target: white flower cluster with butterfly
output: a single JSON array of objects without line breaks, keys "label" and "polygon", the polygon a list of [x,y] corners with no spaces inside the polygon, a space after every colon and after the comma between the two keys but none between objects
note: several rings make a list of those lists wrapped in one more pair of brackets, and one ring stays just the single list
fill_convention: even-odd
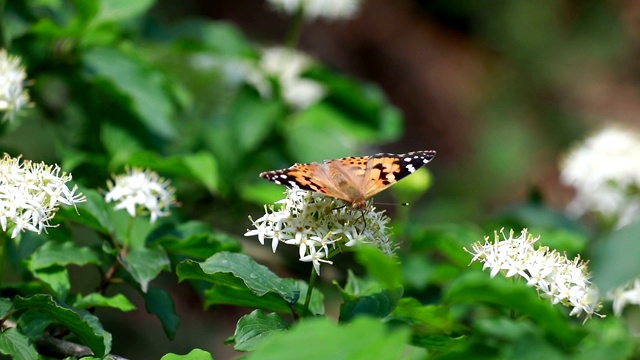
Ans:
[{"label": "white flower cluster with butterfly", "polygon": [[65,184],[73,178],[70,174],[60,173],[60,168],[56,165],[51,166],[44,163],[34,163],[28,160],[21,161],[5,153],[0,162],[0,224],[3,231],[11,231],[11,238],[15,238],[20,232],[31,231],[39,234],[48,227],[51,227],[50,222],[59,209],[60,205],[69,205],[74,206],[78,203],[86,201],[86,197],[81,193],[76,193],[77,187],[70,188]]},{"label": "white flower cluster with butterfly", "polygon": [[0,111],[4,113],[2,120],[7,121],[13,120],[16,114],[25,106],[29,103],[29,96],[24,87],[26,78],[25,68],[20,65],[21,61],[19,57],[8,55],[7,51],[3,49],[0,52]]},{"label": "white flower cluster with butterfly", "polygon": [[303,12],[303,17],[308,20],[312,20],[318,18],[322,18],[328,20],[343,20],[353,18],[359,10],[361,4],[361,0],[268,0],[272,7],[289,15],[296,15],[299,11]]},{"label": "white flower cluster with butterfly", "polygon": [[277,202],[278,210],[273,206],[265,206],[265,215],[254,221],[250,218],[255,228],[246,232],[244,236],[257,236],[260,243],[264,245],[265,240],[271,240],[272,250],[275,252],[279,244],[282,243],[299,247],[299,260],[312,263],[317,274],[319,274],[321,263],[331,264],[330,258],[345,247],[351,247],[359,243],[370,243],[376,246],[391,257],[395,248],[389,240],[387,226],[390,220],[383,212],[376,211],[372,206],[363,211],[357,210],[335,198],[319,195],[305,190],[287,189],[285,198]]},{"label": "white flower cluster with butterfly", "polygon": [[176,203],[175,196],[175,189],[169,186],[170,181],[163,178],[153,171],[135,168],[126,170],[126,174],[122,174],[114,176],[114,181],[108,181],[107,184],[109,190],[105,195],[106,202],[116,202],[115,210],[125,209],[131,217],[135,217],[139,214],[149,214],[151,223],[156,221],[159,217],[165,217],[170,215],[169,207]]},{"label": "white flower cluster with butterfly", "polygon": [[578,316],[584,312],[587,319],[593,315],[602,316],[596,312],[601,308],[597,289],[591,283],[586,264],[578,257],[573,260],[545,246],[533,247],[540,237],[534,237],[524,228],[519,236],[515,237],[512,229],[507,237],[501,229],[502,239],[496,231],[492,242],[488,235],[483,243],[479,242],[472,244],[472,250],[464,249],[473,256],[472,262],[483,262],[483,269],[491,269],[490,276],[495,277],[499,272],[508,277],[520,277],[526,280],[528,286],[534,286],[541,295],[551,300],[552,304],[560,303],[564,306],[572,308],[570,315]]},{"label": "white flower cluster with butterfly", "polygon": [[620,128],[611,127],[601,130],[570,151],[562,161],[560,178],[563,183],[573,186],[576,192],[575,197],[569,205],[568,210],[577,216],[590,212],[600,215],[606,222],[618,227],[623,226],[638,218],[640,211],[640,134]]}]

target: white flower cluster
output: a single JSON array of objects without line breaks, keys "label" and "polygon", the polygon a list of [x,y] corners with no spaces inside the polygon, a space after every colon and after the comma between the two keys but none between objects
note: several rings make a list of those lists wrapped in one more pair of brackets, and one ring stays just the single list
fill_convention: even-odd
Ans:
[{"label": "white flower cluster", "polygon": [[562,182],[575,188],[576,192],[575,198],[569,205],[569,211],[577,215],[581,215],[589,211],[599,214],[618,227],[624,226],[640,216],[640,134],[618,128],[605,128],[587,139],[579,146],[570,151],[562,161],[560,178]]},{"label": "white flower cluster", "polygon": [[242,81],[254,87],[263,98],[270,98],[274,91],[270,78],[275,79],[278,83],[280,95],[289,106],[296,110],[303,110],[320,101],[326,95],[326,89],[322,84],[312,79],[300,76],[313,65],[314,61],[311,57],[302,52],[282,47],[270,47],[262,49],[258,63],[234,59],[225,63],[224,70],[227,77],[233,83]]},{"label": "white flower cluster", "polygon": [[0,49],[0,109],[4,114],[2,121],[9,121],[13,119],[20,109],[29,103],[29,96],[24,87],[26,76],[25,68],[20,65],[21,60],[18,56],[9,56],[5,49]]},{"label": "white flower cluster", "polygon": [[144,214],[148,212],[152,223],[156,221],[158,217],[165,217],[170,215],[169,209],[171,205],[175,204],[175,189],[169,186],[170,181],[163,178],[153,171],[134,168],[132,169],[127,169],[126,174],[117,175],[113,177],[115,182],[108,181],[107,184],[109,190],[104,197],[107,202],[117,202],[115,210],[125,209],[133,218],[139,213]]},{"label": "white flower cluster", "polygon": [[640,279],[635,279],[634,281],[627,284],[623,286],[617,288],[607,295],[607,298],[613,300],[613,310],[615,315],[618,316],[622,315],[623,309],[629,304],[640,305]]},{"label": "white flower cluster", "polygon": [[569,314],[579,316],[583,311],[589,319],[593,314],[600,316],[597,312],[601,307],[597,290],[591,283],[585,262],[581,261],[579,257],[573,260],[568,259],[554,250],[550,251],[548,247],[542,245],[535,250],[534,245],[541,237],[534,237],[523,228],[520,236],[514,238],[514,233],[512,229],[507,237],[501,229],[503,241],[497,231],[493,243],[488,235],[483,243],[479,242],[472,244],[472,251],[464,249],[473,256],[472,262],[480,261],[484,263],[483,269],[491,268],[490,276],[493,277],[500,272],[507,277],[521,277],[526,280],[528,286],[535,286],[539,293],[551,300],[552,304],[560,303],[564,306],[573,308]]},{"label": "white flower cluster", "polygon": [[391,256],[395,247],[389,242],[387,225],[390,220],[383,212],[378,212],[372,207],[364,211],[357,210],[336,199],[301,190],[287,189],[286,198],[277,202],[280,206],[278,210],[265,206],[265,215],[254,221],[250,217],[255,229],[246,231],[245,236],[257,236],[260,243],[264,245],[265,239],[271,239],[272,248],[275,253],[279,242],[299,247],[299,260],[305,262],[312,262],[316,273],[320,274],[320,263],[333,263],[327,259],[334,255],[333,250],[340,251],[342,247],[351,247],[359,243],[370,243],[378,247],[385,253]]},{"label": "white flower cluster", "polygon": [[5,153],[0,162],[0,224],[3,231],[11,230],[11,238],[15,238],[21,231],[31,231],[39,234],[48,227],[52,226],[49,222],[56,214],[60,205],[74,205],[86,201],[86,197],[81,193],[76,193],[77,185],[70,190],[66,184],[72,179],[71,175],[63,172],[60,176],[60,168],[56,165],[51,166],[43,163],[35,164],[28,160],[20,162],[20,158],[14,158]]},{"label": "white flower cluster", "polygon": [[361,4],[361,0],[268,0],[272,7],[289,15],[296,15],[301,9],[305,19],[310,20],[318,18],[323,18],[327,20],[340,20],[349,19],[355,16]]}]

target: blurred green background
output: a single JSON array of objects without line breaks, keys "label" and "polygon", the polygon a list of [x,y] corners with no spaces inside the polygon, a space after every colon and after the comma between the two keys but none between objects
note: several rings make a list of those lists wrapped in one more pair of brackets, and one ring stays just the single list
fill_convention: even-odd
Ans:
[{"label": "blurred green background", "polygon": [[[344,22],[306,22],[298,47],[319,61],[306,75],[323,83],[330,90],[321,102],[303,111],[293,111],[278,97],[265,102],[253,88],[235,79],[228,64],[257,60],[259,46],[281,45],[291,24],[290,18],[271,10],[266,2],[257,0],[219,1],[114,1],[106,7],[97,7],[93,1],[9,0],[5,12],[5,30],[12,40],[9,51],[22,56],[31,84],[29,91],[37,106],[24,112],[17,123],[5,124],[0,141],[1,150],[36,161],[57,162],[85,187],[103,187],[108,177],[128,164],[149,167],[174,180],[182,206],[176,210],[176,218],[203,220],[240,238],[250,224],[246,215],[259,216],[263,204],[280,198],[282,189],[258,178],[259,172],[286,167],[292,164],[345,156],[433,149],[439,154],[428,166],[433,184],[427,193],[408,198],[393,190],[376,198],[382,202],[410,201],[409,209],[383,205],[406,234],[432,224],[485,222],[487,235],[494,229],[490,225],[506,209],[528,202],[542,202],[560,211],[571,197],[571,190],[559,185],[557,165],[562,153],[585,134],[609,122],[637,125],[640,102],[640,75],[637,64],[640,6],[632,1],[454,1],[365,0],[357,18]],[[243,310],[221,306],[203,314],[197,293],[185,283],[175,287],[172,274],[159,279],[170,288],[183,322],[175,340],[168,344],[155,318],[139,310],[134,315],[107,310],[100,316],[114,336],[114,353],[127,353],[130,358],[154,358],[169,351],[183,353],[194,347],[207,347],[221,358],[234,352],[223,344]],[[242,240],[245,250],[283,275],[306,277],[308,268],[280,252],[275,256],[251,238]],[[345,277],[340,265],[322,272],[326,279]]]}]

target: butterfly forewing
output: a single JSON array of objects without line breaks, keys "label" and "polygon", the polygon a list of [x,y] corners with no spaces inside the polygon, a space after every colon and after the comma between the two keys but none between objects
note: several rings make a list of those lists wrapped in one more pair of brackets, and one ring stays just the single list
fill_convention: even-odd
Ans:
[{"label": "butterfly forewing", "polygon": [[382,153],[371,156],[367,165],[367,170],[362,187],[365,198],[369,198],[383,191],[403,178],[411,174],[434,158],[436,153],[435,151],[417,151],[404,154],[394,154]]},{"label": "butterfly forewing", "polygon": [[326,172],[322,167],[323,165],[316,163],[311,163],[309,164],[296,164],[286,169],[270,171],[261,173],[260,177],[280,185],[286,186],[290,188],[305,190],[324,193],[328,193],[325,174]]}]

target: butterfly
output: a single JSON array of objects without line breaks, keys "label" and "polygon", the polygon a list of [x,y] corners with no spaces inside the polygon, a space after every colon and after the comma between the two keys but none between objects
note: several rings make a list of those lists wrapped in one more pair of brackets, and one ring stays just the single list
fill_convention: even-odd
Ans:
[{"label": "butterfly", "polygon": [[433,159],[437,153],[432,150],[411,152],[404,154],[396,154],[382,153],[370,156],[356,157],[348,157],[331,160],[326,160],[321,163],[296,164],[286,169],[263,172],[259,176],[280,185],[284,185],[291,188],[317,192],[346,201],[355,209],[364,209],[367,205],[367,199],[379,193],[415,171]]}]

